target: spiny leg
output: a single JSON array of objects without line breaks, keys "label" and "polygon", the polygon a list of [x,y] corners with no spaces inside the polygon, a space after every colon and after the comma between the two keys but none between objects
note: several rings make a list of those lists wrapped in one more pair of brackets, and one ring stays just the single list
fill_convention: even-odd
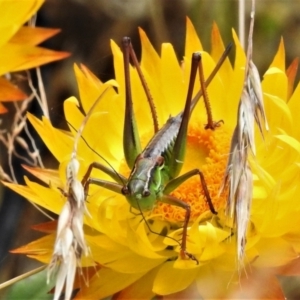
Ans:
[{"label": "spiny leg", "polygon": [[218,122],[213,121],[212,112],[208,95],[205,81],[203,67],[202,60],[200,56],[199,67],[199,72],[200,84],[203,96],[205,106],[207,115],[207,119],[208,119],[205,129],[209,129],[214,130],[215,128],[220,126],[220,123],[224,123],[224,121],[222,120],[216,121]]},{"label": "spiny leg", "polygon": [[124,62],[125,91],[125,113],[123,135],[123,149],[125,158],[128,165],[131,169],[134,165],[136,157],[140,154],[142,150],[136,122],[133,110],[133,106],[131,89],[130,78],[130,62],[129,64],[130,56],[129,48],[130,42],[130,38],[123,38],[122,42],[122,46]]},{"label": "spiny leg", "polygon": [[100,186],[106,189],[114,192],[120,194],[122,194],[122,190],[123,186],[117,183],[104,180],[100,179],[92,178],[88,178],[84,185],[84,191],[86,196],[88,193],[90,184],[92,184]]},{"label": "spiny leg", "polygon": [[127,180],[124,176],[120,174],[116,171],[105,166],[100,163],[96,162],[94,162],[90,164],[87,171],[82,180],[82,184],[84,184],[90,176],[93,169],[97,169],[102,171],[106,174],[110,176],[112,179],[120,184],[125,184]]},{"label": "spiny leg", "polygon": [[150,108],[152,116],[154,128],[154,133],[158,132],[159,128],[157,114],[154,102],[149,88],[139,63],[136,56],[135,52],[132,46],[131,41],[129,37],[124,37],[123,40],[123,47],[124,51],[128,51],[130,56],[137,71],[141,82],[145,92]]},{"label": "spiny leg", "polygon": [[[84,188],[85,194],[86,196],[88,193],[90,183],[91,184],[99,185],[117,193],[121,194],[121,190],[124,185],[127,181],[127,179],[123,176],[114,170],[112,170],[105,166],[100,163],[94,162],[89,165],[88,169],[83,178],[81,182]],[[106,174],[110,176],[115,182],[111,182],[104,180],[99,179],[91,178],[91,174],[93,169],[97,169],[102,171]]]},{"label": "spiny leg", "polygon": [[168,194],[175,190],[179,186],[188,179],[195,175],[199,175],[205,197],[211,212],[214,214],[217,214],[212,202],[203,173],[198,169],[194,169],[168,182],[166,186],[163,191],[164,195],[160,200],[162,202],[181,207],[186,210],[185,219],[184,219],[182,239],[181,247],[181,251],[182,257],[187,256],[192,259],[198,262],[196,258],[191,254],[186,251],[187,230],[190,217],[191,210],[189,205],[181,200],[178,199],[169,195]]},{"label": "spiny leg", "polygon": [[168,182],[163,191],[164,194],[169,194],[187,180],[193,176],[198,175],[200,175],[199,176],[206,201],[210,209],[210,210],[213,214],[217,214],[217,213],[214,207],[208,190],[204,175],[203,174],[200,170],[201,169],[194,169],[192,170],[187,172],[175,178]]},{"label": "spiny leg", "polygon": [[125,101],[126,99],[125,108],[124,130],[123,133],[123,143],[124,153],[127,164],[129,168],[133,168],[135,161],[136,157],[142,152],[141,145],[136,122],[133,110],[132,94],[131,90],[130,75],[130,57],[131,57],[135,66],[146,94],[151,111],[154,124],[154,130],[155,134],[159,129],[156,111],[153,100],[148,87],[145,79],[140,67],[134,51],[129,37],[124,37],[122,41],[122,46],[124,61],[125,90]]},{"label": "spiny leg", "polygon": [[184,161],[186,147],[187,139],[187,134],[189,121],[191,110],[191,104],[194,87],[197,71],[198,65],[201,57],[200,53],[193,53],[191,65],[191,68],[189,84],[184,110],[181,114],[181,122],[177,137],[176,138],[173,149],[173,152],[170,158],[169,166],[171,178],[175,178],[179,173],[182,167],[182,165],[180,162]]},{"label": "spiny leg", "polygon": [[132,211],[132,207],[130,208],[130,212],[135,215],[140,215],[145,223],[149,231],[150,232],[156,235],[163,236],[161,237],[166,237],[174,241],[181,247],[182,244],[176,239],[172,237],[168,236],[167,235],[167,231],[166,234],[163,234],[163,229],[160,233],[153,230],[149,224],[150,222],[147,221],[144,214],[142,209],[139,207],[139,203],[137,201],[137,205],[139,208],[139,212],[138,214]]},{"label": "spiny leg", "polygon": [[[207,89],[212,80],[215,76],[221,67],[228,56],[229,53],[232,47],[232,43],[229,43],[224,51],[222,55],[215,66],[213,70],[206,80],[205,81],[205,86]],[[194,97],[192,101],[190,109],[190,113],[192,113],[197,104],[199,100],[203,94],[202,90],[200,89]]]},{"label": "spiny leg", "polygon": [[177,198],[170,195],[164,195],[158,200],[161,201],[161,202],[180,207],[186,210],[185,217],[183,227],[182,237],[181,244],[181,252],[180,252],[182,259],[186,259],[186,256],[193,260],[198,264],[199,264],[199,262],[195,256],[188,252],[186,250],[187,230],[189,222],[191,211],[190,205],[181,200],[177,199]]}]

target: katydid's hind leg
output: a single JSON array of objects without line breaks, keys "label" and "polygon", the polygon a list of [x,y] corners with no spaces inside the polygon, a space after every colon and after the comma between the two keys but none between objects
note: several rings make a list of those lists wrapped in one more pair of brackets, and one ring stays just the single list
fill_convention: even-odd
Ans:
[{"label": "katydid's hind leg", "polygon": [[221,125],[221,123],[225,123],[224,122],[223,120],[215,121],[213,119],[212,112],[208,95],[205,81],[203,67],[202,61],[202,57],[200,57],[199,64],[199,72],[200,84],[203,96],[205,107],[207,115],[207,124],[205,125],[205,129],[209,129],[213,130]]},{"label": "katydid's hind leg", "polygon": [[159,129],[158,120],[155,105],[141,68],[137,59],[129,37],[124,37],[122,40],[122,46],[124,62],[125,91],[125,117],[124,121],[123,142],[124,153],[127,164],[132,169],[134,165],[136,157],[142,152],[138,130],[133,110],[132,92],[131,88],[130,77],[130,57],[137,71],[144,90],[149,104],[153,121],[154,130],[155,134]]},{"label": "katydid's hind leg", "polygon": [[129,38],[125,37],[124,39],[129,39],[128,48],[129,54],[137,71],[138,74],[147,98],[148,103],[150,107],[153,122],[154,130],[155,133],[159,131],[159,127],[157,114],[155,105],[149,88],[147,84],[146,80],[139,63],[136,56],[135,52]]},{"label": "katydid's hind leg", "polygon": [[185,217],[183,227],[182,237],[181,246],[181,251],[180,256],[181,254],[182,259],[184,259],[188,257],[193,260],[198,264],[199,264],[199,262],[195,256],[190,253],[187,252],[186,249],[187,232],[191,211],[190,205],[181,200],[177,199],[177,198],[170,195],[164,195],[158,200],[161,201],[161,202],[180,207],[186,210]]},{"label": "katydid's hind leg", "polygon": [[187,140],[187,134],[191,108],[191,104],[193,93],[197,72],[199,62],[201,57],[200,53],[193,53],[191,67],[190,77],[187,95],[185,105],[184,111],[182,113],[182,118],[177,137],[176,138],[173,149],[173,152],[171,156],[169,166],[171,177],[174,177],[178,175],[181,169],[182,165],[180,162],[184,160]]},{"label": "katydid's hind leg", "polygon": [[168,182],[163,191],[163,193],[167,195],[173,191],[188,179],[192,177],[192,176],[199,175],[199,176],[204,194],[205,197],[210,210],[213,214],[217,214],[216,210],[214,208],[206,182],[203,173],[198,169],[194,169],[173,179]]},{"label": "katydid's hind leg", "polygon": [[129,37],[124,37],[122,41],[122,47],[124,62],[125,91],[125,116],[124,120],[123,141],[123,149],[125,157],[127,164],[130,168],[133,168],[135,161],[136,157],[140,154],[142,150],[136,122],[133,110],[132,94],[131,90],[130,75],[130,48],[131,42]]}]

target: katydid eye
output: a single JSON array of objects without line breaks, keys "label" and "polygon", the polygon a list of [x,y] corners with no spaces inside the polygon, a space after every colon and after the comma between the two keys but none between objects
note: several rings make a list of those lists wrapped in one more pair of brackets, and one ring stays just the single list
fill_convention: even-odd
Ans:
[{"label": "katydid eye", "polygon": [[148,190],[144,190],[142,194],[143,197],[147,197],[150,196],[150,191]]},{"label": "katydid eye", "polygon": [[129,188],[126,186],[125,186],[121,189],[121,193],[124,195],[128,195],[129,193]]}]

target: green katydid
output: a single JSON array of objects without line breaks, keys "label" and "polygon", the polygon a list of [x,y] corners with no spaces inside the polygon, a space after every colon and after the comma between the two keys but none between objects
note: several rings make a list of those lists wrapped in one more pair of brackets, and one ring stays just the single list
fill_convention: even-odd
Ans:
[{"label": "green katydid", "polygon": [[[232,45],[228,46],[205,83],[204,79],[203,70],[200,53],[194,53],[192,57],[191,73],[186,101],[184,110],[174,117],[170,117],[162,128],[159,130],[154,104],[129,38],[125,37],[122,41],[124,62],[125,82],[125,96],[126,100],[125,115],[123,138],[123,144],[125,159],[132,171],[128,179],[107,167],[99,163],[95,162],[90,165],[82,181],[87,195],[89,184],[95,184],[125,196],[129,202],[130,206],[142,212],[147,210],[151,210],[155,205],[156,201],[159,201],[180,207],[186,210],[181,243],[181,257],[184,258],[188,257],[197,261],[195,257],[186,251],[186,246],[187,230],[190,217],[190,206],[181,200],[170,195],[171,192],[192,176],[198,175],[200,179],[207,202],[212,213],[216,214],[202,172],[198,169],[194,169],[184,174],[178,176],[180,172],[184,158],[187,138],[187,133],[190,116],[201,96],[203,95],[208,118],[206,129],[214,129],[223,121],[213,122],[206,89],[228,55]],[[154,126],[155,134],[143,151],[140,145],[140,140],[134,115],[131,94],[130,75],[129,71],[130,59],[131,58],[138,73],[146,94],[151,110]],[[104,180],[90,177],[93,168],[99,169],[111,177],[115,182],[111,182]],[[193,99],[192,98],[197,71],[199,68],[199,73],[201,89]]]}]

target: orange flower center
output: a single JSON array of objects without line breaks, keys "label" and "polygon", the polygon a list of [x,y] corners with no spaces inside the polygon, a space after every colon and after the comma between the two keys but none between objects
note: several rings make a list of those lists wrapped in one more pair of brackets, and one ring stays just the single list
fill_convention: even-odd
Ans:
[{"label": "orange flower center", "polygon": [[[185,161],[191,168],[182,171],[181,174],[192,169],[199,168],[203,173],[214,207],[217,211],[224,206],[226,202],[227,194],[223,193],[219,195],[220,188],[222,184],[230,146],[230,135],[223,124],[214,130],[206,130],[199,124],[189,129],[188,135],[187,150]],[[188,180],[177,188],[171,195],[187,203],[191,206],[191,221],[195,220],[200,215],[209,210],[209,207],[201,183],[199,176],[194,176]],[[171,222],[183,222],[185,215],[185,210],[176,206],[158,202],[157,206],[152,213],[156,214],[160,214],[167,220]]]}]

